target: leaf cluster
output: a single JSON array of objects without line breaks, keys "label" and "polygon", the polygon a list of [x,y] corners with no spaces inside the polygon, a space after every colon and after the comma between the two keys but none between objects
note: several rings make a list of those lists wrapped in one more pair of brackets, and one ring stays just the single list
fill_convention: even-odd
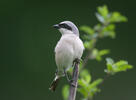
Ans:
[{"label": "leaf cluster", "polygon": [[[105,4],[104,6],[100,6],[97,8],[97,12],[95,14],[97,19],[99,23],[95,25],[92,27],[85,25],[81,26],[80,29],[80,30],[84,32],[84,34],[82,37],[82,38],[84,41],[85,52],[86,56],[84,57],[84,61],[81,62],[80,67],[80,73],[78,83],[79,84],[78,91],[82,96],[82,100],[91,100],[96,93],[100,92],[100,88],[98,87],[101,83],[102,85],[105,79],[106,78],[100,78],[93,81],[92,82],[92,77],[88,70],[84,67],[86,67],[86,63],[90,60],[102,61],[103,57],[110,53],[110,51],[109,49],[105,49],[99,50],[100,49],[96,48],[96,44],[99,39],[102,39],[106,37],[109,37],[114,39],[116,36],[115,29],[116,23],[122,22],[126,22],[127,20],[127,18],[120,13],[118,12],[110,12],[107,6]],[[128,62],[124,60],[122,60],[115,62],[114,61],[112,58],[106,58],[106,69],[104,70],[107,74],[108,75],[114,75],[119,72],[126,71],[133,68],[133,66],[128,64]],[[69,86],[67,85],[65,85],[62,91],[62,93],[64,100],[66,100],[68,99],[69,91]],[[72,70],[72,68],[70,71],[71,74]]]},{"label": "leaf cluster", "polygon": [[107,57],[106,62],[107,69],[105,69],[105,72],[109,74],[113,75],[119,72],[126,71],[129,69],[132,69],[134,67],[131,65],[129,65],[127,61],[123,60],[117,61],[119,62],[114,62],[114,60],[110,58],[108,58]]},{"label": "leaf cluster", "polygon": [[78,81],[79,86],[78,91],[79,92],[82,94],[84,100],[85,99],[90,99],[88,98],[92,99],[92,97],[93,97],[95,93],[100,92],[100,89],[96,87],[101,83],[102,83],[103,79],[101,79],[101,78],[94,81],[93,82],[91,76],[88,71],[88,70],[85,69],[81,72],[80,77]]}]

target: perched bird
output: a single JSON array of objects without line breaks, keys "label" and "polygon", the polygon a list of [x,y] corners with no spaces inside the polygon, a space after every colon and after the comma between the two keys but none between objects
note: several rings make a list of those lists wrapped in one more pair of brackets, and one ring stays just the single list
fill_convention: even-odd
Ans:
[{"label": "perched bird", "polygon": [[60,23],[53,26],[55,28],[59,30],[62,35],[55,48],[55,57],[57,68],[56,76],[50,87],[50,90],[55,91],[57,85],[60,78],[64,76],[65,76],[66,71],[71,67],[72,67],[73,63],[74,60],[76,59],[80,59],[83,53],[84,48],[83,43],[79,36],[79,32],[78,29],[75,24],[70,21],[64,21]]}]

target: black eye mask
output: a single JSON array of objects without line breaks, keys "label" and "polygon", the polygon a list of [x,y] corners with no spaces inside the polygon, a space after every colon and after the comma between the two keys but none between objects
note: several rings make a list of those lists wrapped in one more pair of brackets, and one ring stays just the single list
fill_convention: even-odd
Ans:
[{"label": "black eye mask", "polygon": [[63,24],[59,24],[60,29],[61,28],[64,28],[70,30],[72,30],[72,28],[66,24],[64,22]]}]

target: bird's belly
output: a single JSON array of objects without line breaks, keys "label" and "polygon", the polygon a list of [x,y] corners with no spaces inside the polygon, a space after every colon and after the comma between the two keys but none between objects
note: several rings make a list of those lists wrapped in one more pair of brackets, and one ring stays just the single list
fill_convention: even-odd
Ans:
[{"label": "bird's belly", "polygon": [[63,36],[62,36],[60,40],[57,44],[56,48],[55,49],[55,58],[58,69],[58,71],[63,72],[65,68],[66,69],[69,69],[69,67],[72,67],[73,61],[76,59],[74,58],[78,58],[80,59],[82,55],[84,47],[83,48],[83,44],[82,41],[79,39],[80,38],[74,35],[65,35]]},{"label": "bird's belly", "polygon": [[55,58],[58,69],[58,71],[64,71],[64,68],[66,70],[70,67],[72,67],[73,60],[74,50],[73,52],[73,47],[71,45],[67,44],[61,44],[61,46],[57,47],[56,50]]}]

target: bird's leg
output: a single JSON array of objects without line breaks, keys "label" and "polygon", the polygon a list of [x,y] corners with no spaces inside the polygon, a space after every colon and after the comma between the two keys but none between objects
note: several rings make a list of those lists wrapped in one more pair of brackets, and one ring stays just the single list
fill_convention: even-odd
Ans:
[{"label": "bird's leg", "polygon": [[68,82],[70,82],[70,80],[66,71],[66,69],[64,69],[64,73],[66,77]]},{"label": "bird's leg", "polygon": [[[64,69],[64,73],[67,79],[67,80],[70,84],[71,85],[74,87],[76,87],[76,85],[72,82],[75,80],[72,79],[70,80],[66,71],[66,69]],[[79,65],[80,61],[83,61],[80,59],[76,58],[73,62],[72,66],[74,67],[77,62]]]},{"label": "bird's leg", "polygon": [[55,75],[57,75],[58,71],[58,69],[56,69]]},{"label": "bird's leg", "polygon": [[75,87],[75,84],[73,84],[73,80],[72,79],[70,80],[67,73],[65,69],[64,68],[64,73],[67,79],[68,83],[74,87]]}]

